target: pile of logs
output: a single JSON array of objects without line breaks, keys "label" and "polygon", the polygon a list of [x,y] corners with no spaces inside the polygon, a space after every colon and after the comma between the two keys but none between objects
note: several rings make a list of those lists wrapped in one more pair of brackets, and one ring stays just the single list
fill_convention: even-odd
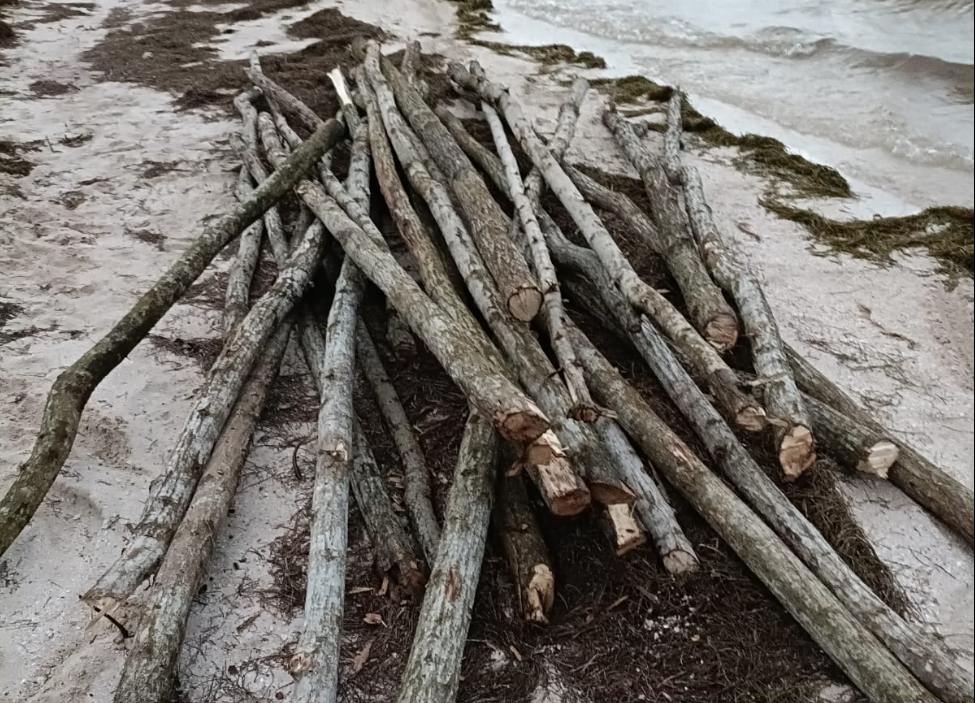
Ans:
[{"label": "pile of logs", "polygon": [[[669,573],[692,575],[699,563],[658,482],[662,478],[698,512],[871,701],[968,703],[973,699],[972,680],[939,642],[897,614],[869,589],[756,462],[739,437],[744,433],[768,435],[787,481],[799,478],[821,451],[851,468],[888,479],[972,544],[973,495],[899,440],[783,342],[760,283],[711,217],[699,172],[683,160],[680,92],[670,100],[662,151],[610,106],[602,120],[645,184],[649,212],[564,160],[588,86],[577,80],[549,139],[542,138],[513,95],[476,65],[449,64],[448,75],[461,99],[473,101],[490,127],[494,150],[474,139],[445,105],[428,106],[416,44],[395,67],[374,43],[360,42],[350,84],[338,69],[329,76],[342,103],[337,116],[319,116],[263,72],[256,55],[247,74],[254,85],[235,100],[243,128],[231,141],[241,161],[236,210],[209,227],[115,327],[53,384],[34,451],[0,506],[0,549],[6,550],[33,515],[70,451],[86,401],[96,386],[139,342],[229,242],[239,240],[226,291],[224,344],[125,550],[83,597],[88,606],[109,618],[149,577],[154,577],[115,696],[116,703],[168,701],[189,613],[221,522],[229,509],[254,427],[290,339],[302,351],[320,396],[304,628],[289,668],[295,679],[294,701],[333,702],[337,694],[350,499],[356,501],[372,538],[377,568],[423,605],[397,701],[455,700],[463,652],[490,523],[498,531],[524,618],[543,625],[551,616],[558,586],[529,496],[536,492],[549,512],[566,518],[590,509],[602,512],[619,556],[650,539]],[[470,402],[470,411],[446,506],[438,517],[423,453],[359,309],[370,283],[386,297],[389,333],[423,343]],[[629,340],[711,456],[707,464],[688,447],[573,322],[564,303],[563,292]],[[398,516],[351,401],[358,372],[368,380],[403,466],[408,523]],[[617,216],[668,266],[687,314],[640,277],[598,213]],[[267,243],[278,266],[277,280],[252,306],[248,296],[260,249]],[[409,256],[395,255],[370,215],[382,201]],[[573,243],[541,202],[546,189],[559,200],[586,244]],[[303,205],[294,227],[286,227],[276,202],[293,191]],[[317,279],[334,287],[327,320],[319,320],[306,299],[323,295]],[[332,152],[346,139],[351,160],[344,182],[333,173]],[[747,339],[750,373],[729,367],[727,353]],[[520,169],[515,150],[527,155],[531,170]]]}]

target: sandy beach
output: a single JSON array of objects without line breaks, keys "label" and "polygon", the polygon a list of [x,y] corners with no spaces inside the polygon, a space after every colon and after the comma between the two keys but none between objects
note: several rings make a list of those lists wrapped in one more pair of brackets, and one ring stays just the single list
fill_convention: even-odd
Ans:
[{"label": "sandy beach", "polygon": [[[107,79],[84,57],[113,31],[175,12],[227,11],[235,5],[100,0],[84,3],[26,0],[6,11],[18,42],[0,52],[0,140],[36,146],[19,154],[33,167],[22,177],[0,171],[0,490],[6,490],[32,446],[46,395],[56,375],[92,345],[196,236],[208,219],[231,208],[237,165],[227,139],[239,126],[231,114],[215,107],[181,111],[173,92]],[[111,700],[127,645],[104,620],[94,625],[78,598],[127,544],[126,526],[138,519],[151,480],[160,472],[203,377],[208,340],[220,335],[220,310],[202,290],[177,305],[96,391],[86,409],[72,453],[42,507],[0,564],[0,700],[56,703]],[[895,253],[889,266],[828,251],[800,225],[776,217],[759,203],[769,181],[735,166],[735,149],[715,148],[692,151],[717,220],[759,273],[785,339],[898,433],[970,489],[975,481],[973,382],[973,288],[971,276],[948,277],[924,251]],[[309,451],[270,426],[260,426],[228,521],[218,539],[205,586],[194,607],[179,669],[185,701],[288,700],[290,681],[279,654],[299,630],[302,616],[267,608],[260,593],[274,582],[262,551],[285,532],[303,503],[291,461],[309,462]],[[285,8],[224,26],[212,45],[221,60],[245,59],[255,47],[263,55],[299,51],[315,40],[291,37],[284,29],[327,7],[387,32],[387,52],[419,38],[425,51],[454,59],[476,59],[524,102],[542,133],[551,132],[569,77],[598,78],[603,72],[574,65],[541,66],[529,57],[506,55],[457,39],[455,6],[438,0],[336,0]],[[927,626],[944,636],[968,671],[973,670],[975,599],[972,551],[896,489],[884,482],[849,476],[840,485],[881,559],[889,565]],[[593,89],[587,98],[568,159],[634,175],[598,117],[606,97]],[[314,415],[290,427],[306,440],[314,434]],[[303,375],[301,361],[290,351],[282,375]],[[576,700],[542,686],[535,701]],[[228,259],[220,255],[200,284],[227,270]],[[845,208],[827,204],[820,209],[841,217]],[[350,646],[356,648],[366,635],[352,632]],[[503,667],[518,664],[502,652]],[[138,596],[125,607],[136,612]]]}]

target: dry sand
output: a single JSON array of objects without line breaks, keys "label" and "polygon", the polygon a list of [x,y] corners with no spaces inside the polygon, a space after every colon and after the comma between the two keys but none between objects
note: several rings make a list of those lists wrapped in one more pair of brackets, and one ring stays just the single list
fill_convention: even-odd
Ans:
[{"label": "dry sand", "polygon": [[[30,449],[46,393],[56,374],[99,338],[199,231],[203,220],[230,207],[235,166],[226,139],[236,126],[217,114],[175,111],[171,95],[127,84],[100,82],[79,56],[104,36],[103,22],[113,8],[127,8],[133,22],[169,7],[132,0],[98,0],[77,16],[28,28],[0,66],[0,139],[45,141],[29,158],[37,165],[29,176],[14,180],[0,173],[0,186],[18,185],[24,198],[0,187],[0,303],[20,306],[1,332],[25,335],[0,345],[0,490],[5,490]],[[767,213],[757,202],[765,183],[730,166],[730,154],[711,152],[697,156],[715,214],[760,271],[786,339],[966,486],[973,485],[973,291],[967,278],[950,291],[924,256],[904,256],[890,269],[842,257],[813,256],[806,231]],[[126,525],[137,519],[151,479],[159,472],[203,375],[198,363],[143,342],[98,389],[88,405],[73,452],[43,506],[0,565],[0,697],[7,701],[66,702],[109,701],[125,651],[117,632],[104,621],[87,630],[88,614],[77,599],[126,543]],[[270,544],[295,510],[290,450],[259,431],[228,525],[219,538],[206,586],[192,617],[180,671],[192,700],[230,700],[243,689],[266,701],[289,691],[289,678],[272,656],[294,637],[299,623],[261,607],[256,591],[269,582],[266,563],[249,551]],[[854,479],[844,485],[881,557],[891,564],[928,624],[946,636],[970,669],[973,647],[973,565],[971,552],[896,491],[883,483]],[[455,58],[476,58],[524,99],[547,131],[564,92],[553,76],[537,76],[538,66],[454,41],[452,6],[432,0],[314,2],[314,9],[336,4],[346,15],[381,26],[402,39],[420,37],[426,49]],[[295,10],[236,26],[219,41],[223,56],[243,57],[260,38],[300,49],[279,27],[308,13]],[[594,94],[590,96],[571,155],[611,169],[628,170],[598,122]],[[220,313],[206,306],[179,304],[153,332],[172,340],[217,336]],[[37,97],[29,86],[41,78],[72,86],[63,96]],[[41,17],[50,3],[39,1],[12,11],[13,20]],[[151,161],[175,166],[155,178],[143,177]],[[62,136],[91,135],[76,148],[59,143]],[[309,437],[313,428],[303,425],[294,431]]]}]

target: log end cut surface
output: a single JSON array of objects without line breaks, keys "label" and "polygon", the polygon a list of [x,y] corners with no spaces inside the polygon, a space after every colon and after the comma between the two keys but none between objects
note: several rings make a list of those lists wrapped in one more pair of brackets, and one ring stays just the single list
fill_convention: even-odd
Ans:
[{"label": "log end cut surface", "polygon": [[893,442],[886,440],[881,440],[869,448],[868,455],[858,463],[857,468],[859,471],[876,476],[883,479],[887,479],[890,467],[896,462],[899,457],[900,452],[898,447]]},{"label": "log end cut surface", "polygon": [[736,318],[733,314],[717,314],[707,324],[704,331],[706,340],[718,351],[722,353],[729,351],[736,345],[738,337],[738,322]]},{"label": "log end cut surface", "polygon": [[792,481],[798,478],[807,468],[813,464],[816,458],[813,436],[809,428],[797,424],[782,434],[779,449],[779,460],[784,472],[786,480]]},{"label": "log end cut surface", "polygon": [[510,313],[517,319],[524,322],[529,322],[536,316],[540,309],[543,297],[541,292],[537,288],[531,287],[524,287],[519,289],[510,295],[507,301],[507,306]]}]

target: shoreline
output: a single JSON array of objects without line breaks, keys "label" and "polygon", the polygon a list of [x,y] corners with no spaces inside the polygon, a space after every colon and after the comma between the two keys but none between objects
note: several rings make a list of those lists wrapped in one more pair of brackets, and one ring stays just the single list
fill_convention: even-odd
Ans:
[{"label": "shoreline", "polygon": [[[101,43],[111,29],[103,26],[113,10],[130,11],[128,22],[148,20],[161,6],[145,8],[130,0],[104,0],[85,15],[34,26],[0,66],[0,89],[11,91],[11,121],[0,125],[0,136],[24,142],[45,137],[52,122],[69,134],[92,135],[78,146],[21,154],[35,169],[17,182],[24,198],[0,191],[7,213],[0,218],[0,263],[12,272],[0,295],[22,309],[4,325],[4,332],[35,331],[0,347],[0,404],[14,409],[0,425],[0,468],[15,467],[28,449],[43,398],[55,373],[95,339],[196,232],[200,222],[232,202],[231,157],[223,142],[237,124],[215,109],[179,110],[176,96],[133,83],[103,82],[80,57]],[[824,252],[800,225],[776,217],[759,203],[770,181],[734,165],[734,149],[693,149],[687,156],[700,168],[718,224],[745,253],[763,279],[786,340],[970,488],[973,484],[973,285],[965,276],[950,290],[929,256],[895,253],[891,267]],[[85,614],[73,598],[124,544],[124,533],[114,525],[137,517],[147,485],[163,463],[202,374],[197,361],[142,344],[96,393],[65,475],[16,548],[4,575],[5,603],[5,639],[17,639],[0,657],[0,691],[34,703],[107,699],[125,646],[104,636],[98,652],[86,651]],[[880,555],[896,572],[928,623],[961,649],[965,666],[973,668],[973,555],[890,486],[845,478],[840,483]],[[346,0],[336,8],[353,20],[378,26],[391,34],[390,49],[419,37],[426,51],[461,60],[475,58],[519,95],[543,132],[549,132],[566,89],[559,73],[580,70],[575,64],[540,73],[538,63],[458,39],[457,3],[434,0],[394,0],[380,8],[364,0]],[[266,545],[297,506],[293,483],[275,473],[275,467],[290,466],[292,447],[281,448],[265,433],[258,444],[227,530],[234,542],[221,541],[211,570],[231,575],[247,561],[246,544]],[[301,622],[272,615],[256,599],[231,610],[227,603],[239,581],[224,578],[215,583],[187,637],[199,646],[189,663],[199,672],[232,661],[213,639],[228,636],[241,648],[234,656],[267,656],[282,646]],[[590,91],[568,157],[618,173],[633,173],[599,120],[603,96]],[[181,303],[155,332],[187,341],[213,337],[220,312]],[[247,51],[266,26],[298,21],[307,12],[285,8],[242,23],[246,29],[219,36],[218,51]],[[272,668],[240,673],[248,689],[270,692],[287,683],[287,675]],[[39,97],[28,86],[43,77],[75,88],[59,96]],[[146,178],[147,162],[170,165],[154,178]],[[269,577],[254,566],[241,567],[263,586]],[[85,196],[72,208],[66,192]]]}]

